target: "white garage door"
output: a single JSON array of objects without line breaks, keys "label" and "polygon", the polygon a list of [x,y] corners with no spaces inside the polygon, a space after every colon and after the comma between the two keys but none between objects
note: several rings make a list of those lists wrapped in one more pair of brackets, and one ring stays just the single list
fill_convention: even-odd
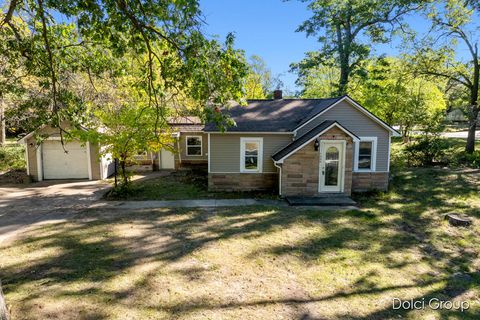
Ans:
[{"label": "white garage door", "polygon": [[81,146],[79,142],[70,142],[64,146],[68,153],[65,153],[60,141],[45,141],[42,145],[43,171],[43,175],[44,179],[76,179],[89,178],[88,172],[87,151],[86,146]]}]

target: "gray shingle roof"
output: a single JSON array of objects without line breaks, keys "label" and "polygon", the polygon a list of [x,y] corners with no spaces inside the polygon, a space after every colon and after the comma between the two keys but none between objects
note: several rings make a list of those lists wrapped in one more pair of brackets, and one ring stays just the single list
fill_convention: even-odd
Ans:
[{"label": "gray shingle roof", "polygon": [[317,126],[313,128],[309,131],[292,142],[282,149],[275,153],[272,157],[273,161],[278,161],[291,153],[301,146],[321,133],[326,129],[332,125],[336,124],[352,135],[354,137],[358,138],[357,136],[342,126],[337,121],[333,120],[325,120]]},{"label": "gray shingle roof", "polygon": [[174,130],[174,131],[183,132],[198,132],[203,131],[204,127],[200,118],[199,117],[189,116],[180,116],[178,117],[171,117],[167,119],[168,122]]},{"label": "gray shingle roof", "polygon": [[[237,125],[226,130],[230,132],[290,132],[314,116],[327,108],[339,100],[344,97],[338,97],[326,99],[294,99],[260,100],[249,100],[247,106],[241,106],[235,103],[229,109],[225,110],[235,121]],[[219,131],[214,123],[208,123],[205,127],[204,131]]]}]

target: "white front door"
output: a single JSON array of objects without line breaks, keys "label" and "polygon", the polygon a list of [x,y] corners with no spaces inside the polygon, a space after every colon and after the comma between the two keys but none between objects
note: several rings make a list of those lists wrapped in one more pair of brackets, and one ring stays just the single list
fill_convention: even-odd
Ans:
[{"label": "white front door", "polygon": [[171,152],[165,149],[162,149],[160,152],[160,168],[163,169],[175,169],[175,163],[174,154]]},{"label": "white front door", "polygon": [[330,141],[326,140],[320,142],[319,187],[319,192],[343,192],[345,162],[344,158],[345,152],[345,141]]}]

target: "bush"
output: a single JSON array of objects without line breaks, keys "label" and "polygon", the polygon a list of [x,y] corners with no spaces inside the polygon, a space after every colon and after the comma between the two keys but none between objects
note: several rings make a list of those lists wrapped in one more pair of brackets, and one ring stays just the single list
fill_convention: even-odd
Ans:
[{"label": "bush", "polygon": [[464,151],[461,152],[458,156],[458,160],[459,164],[462,164],[472,168],[480,168],[480,151],[476,149],[473,153],[469,154]]},{"label": "bush", "polygon": [[26,166],[24,147],[20,145],[7,145],[0,148],[0,171],[19,170],[25,170]]},{"label": "bush", "polygon": [[415,141],[406,146],[404,150],[405,150],[406,159],[409,166],[427,166],[431,165],[435,163],[441,163],[445,155],[448,148],[448,145],[445,140],[437,136],[424,135]]}]

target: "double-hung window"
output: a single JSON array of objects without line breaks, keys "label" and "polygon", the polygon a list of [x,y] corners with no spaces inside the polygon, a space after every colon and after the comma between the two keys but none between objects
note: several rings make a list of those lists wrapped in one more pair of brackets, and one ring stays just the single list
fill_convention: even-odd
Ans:
[{"label": "double-hung window", "polygon": [[377,137],[360,137],[360,141],[356,142],[355,159],[355,171],[376,171],[376,157]]},{"label": "double-hung window", "polygon": [[186,152],[187,156],[201,156],[202,154],[202,136],[186,136]]},{"label": "double-hung window", "polygon": [[240,163],[240,171],[247,173],[257,173],[262,172],[263,162],[263,138],[241,138]]}]

